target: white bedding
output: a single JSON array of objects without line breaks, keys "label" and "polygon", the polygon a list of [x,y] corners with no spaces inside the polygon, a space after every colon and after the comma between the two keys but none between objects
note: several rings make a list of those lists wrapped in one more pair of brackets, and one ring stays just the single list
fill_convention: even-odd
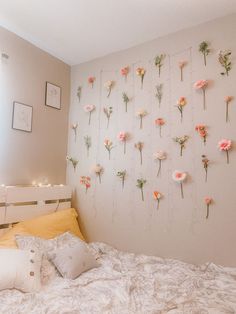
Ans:
[{"label": "white bedding", "polygon": [[209,313],[214,314],[224,313],[231,314],[236,313],[236,268],[226,268],[217,266],[213,264],[198,267],[175,260],[167,260],[155,257],[120,252],[102,243],[93,243],[89,245],[98,255],[101,266],[85,273],[75,280],[67,280],[56,276],[41,292],[34,294],[25,294],[15,290],[0,291],[0,313],[9,314],[85,314],[101,313],[120,314],[140,314],[144,313],[161,314],[205,314]]}]

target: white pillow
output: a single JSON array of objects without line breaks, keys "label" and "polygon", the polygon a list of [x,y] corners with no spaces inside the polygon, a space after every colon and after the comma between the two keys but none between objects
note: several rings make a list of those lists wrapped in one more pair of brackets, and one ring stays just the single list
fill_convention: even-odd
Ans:
[{"label": "white pillow", "polygon": [[99,266],[95,258],[92,254],[88,249],[85,243],[81,242],[72,247],[68,247],[60,248],[48,253],[48,258],[52,261],[59,271],[64,278],[73,279],[77,278],[80,274],[91,269]]},{"label": "white pillow", "polygon": [[0,290],[8,289],[12,289],[14,288],[24,292],[35,292],[39,291],[41,287],[40,272],[42,255],[38,252],[32,249],[32,250],[27,251],[16,249],[0,249]]}]

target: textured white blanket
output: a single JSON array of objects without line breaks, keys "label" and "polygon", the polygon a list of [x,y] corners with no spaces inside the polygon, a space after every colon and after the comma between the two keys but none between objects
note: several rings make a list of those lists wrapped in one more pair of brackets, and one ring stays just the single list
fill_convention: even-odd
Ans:
[{"label": "textured white blanket", "polygon": [[195,266],[175,260],[167,260],[155,257],[120,252],[102,243],[91,243],[90,247],[97,255],[101,266],[85,273],[75,280],[67,280],[57,276],[38,294],[25,294],[15,290],[7,290],[0,292],[0,313],[9,314],[89,314],[95,313],[124,314],[150,314],[209,314],[232,314],[236,313],[236,268],[230,268],[220,267],[213,264],[199,266]]}]

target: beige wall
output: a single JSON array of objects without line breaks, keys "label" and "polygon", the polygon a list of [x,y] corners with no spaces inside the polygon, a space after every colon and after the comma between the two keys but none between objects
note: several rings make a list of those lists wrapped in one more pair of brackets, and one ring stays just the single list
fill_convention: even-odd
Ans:
[{"label": "beige wall", "polygon": [[[84,229],[89,240],[104,241],[124,250],[175,258],[196,263],[211,261],[222,264],[236,266],[235,240],[236,236],[236,195],[235,191],[236,177],[236,148],[230,152],[230,165],[226,164],[225,154],[219,152],[217,148],[218,141],[223,138],[230,138],[236,142],[236,101],[230,105],[230,123],[225,124],[225,111],[224,96],[235,95],[236,77],[236,64],[227,78],[220,75],[221,69],[217,60],[217,52],[221,49],[232,49],[235,64],[236,48],[235,36],[236,22],[236,14],[159,39],[94,61],[72,67],[70,122],[79,122],[79,135],[77,143],[74,143],[73,132],[69,132],[69,154],[79,159],[79,165],[75,174],[68,164],[67,181],[76,187],[75,202],[79,209]],[[188,172],[189,177],[184,186],[185,199],[181,200],[179,187],[172,181],[171,174],[174,169],[181,169]],[[191,88],[197,79],[207,79],[212,81],[207,91],[207,111],[202,110],[202,95]],[[163,162],[161,179],[156,177],[157,167],[153,160],[153,153],[160,149],[166,150],[169,158]],[[205,39],[211,43],[212,53],[207,60],[207,68],[203,64],[203,59],[198,50],[198,44]],[[168,54],[162,72],[160,80],[153,62],[155,55],[164,52]],[[130,132],[131,138],[127,145],[127,154],[123,155],[123,148],[117,140],[117,133],[122,130]],[[190,136],[182,158],[179,155],[179,147],[171,138],[185,134]],[[208,126],[209,135],[205,146],[193,127],[201,122]],[[154,86],[161,81],[164,85],[163,104],[159,110],[154,95]],[[175,105],[179,96],[186,96],[188,103],[184,109],[184,119],[181,125],[179,113]],[[201,156],[204,152],[211,161],[208,183],[204,183],[204,172],[201,161]],[[101,185],[91,172],[91,167],[98,162],[105,168]],[[140,89],[140,81],[132,71],[141,65],[147,69],[143,90]],[[149,113],[144,119],[144,130],[139,130],[139,122],[134,113],[141,107],[146,109]],[[79,183],[80,175],[90,175],[92,179],[92,186],[86,195],[84,189]],[[163,129],[163,137],[160,139],[153,122],[157,117],[163,117],[167,122]],[[145,202],[141,201],[140,191],[136,187],[136,179],[142,176],[148,181],[144,188]],[[106,130],[106,118],[102,111],[104,105],[113,107],[114,112],[110,122],[110,128]],[[92,124],[88,126],[88,116],[83,110],[83,105],[93,103],[97,110],[92,114]],[[108,154],[102,142],[107,137],[114,142],[115,147],[112,151],[112,159],[108,161]],[[210,218],[205,220],[206,210],[203,199],[207,195],[214,197],[214,203],[210,208]],[[108,100],[103,85],[108,79],[116,81],[116,85]],[[139,156],[133,144],[138,141],[144,141],[143,158],[143,165],[140,167]],[[87,159],[83,138],[86,134],[92,136],[92,146],[90,155]],[[129,105],[128,113],[125,113],[121,95],[126,90],[133,100]],[[160,190],[164,195],[158,211],[152,196],[153,190]],[[126,85],[118,70],[127,65],[131,65],[131,72]],[[115,173],[125,168],[128,173],[124,191],[121,184]],[[187,60],[188,64],[184,70],[184,82],[180,83],[178,64],[179,60]],[[96,76],[96,82],[93,90],[87,84],[87,78],[90,74]],[[80,105],[76,96],[76,90],[79,85],[83,85],[83,93]]]},{"label": "beige wall", "polygon": [[[38,182],[47,181],[51,183],[63,183],[65,180],[65,172],[66,164],[65,160],[67,144],[67,132],[70,80],[70,67],[62,62],[1,27],[0,30],[0,51],[9,55],[9,61],[0,63],[0,132],[1,136],[0,145],[0,184],[29,184],[35,180]],[[33,106],[33,126],[32,133],[28,133],[11,129],[12,121],[13,100]],[[62,87],[62,110],[57,110],[45,106],[45,81],[49,81]]]}]

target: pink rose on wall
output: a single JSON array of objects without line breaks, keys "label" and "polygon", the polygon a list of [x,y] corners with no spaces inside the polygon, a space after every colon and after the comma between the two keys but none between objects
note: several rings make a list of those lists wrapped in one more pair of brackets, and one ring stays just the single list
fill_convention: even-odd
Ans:
[{"label": "pink rose on wall", "polygon": [[96,80],[96,78],[92,76],[88,77],[88,84],[91,85],[92,89],[93,88],[95,80]]},{"label": "pink rose on wall", "polygon": [[180,184],[181,190],[181,197],[184,198],[183,187],[183,183],[186,179],[187,177],[187,173],[182,171],[176,170],[175,170],[172,175],[173,180],[176,182]]},{"label": "pink rose on wall", "polygon": [[206,143],[206,139],[208,134],[207,130],[207,126],[202,124],[200,124],[196,126],[195,129],[197,131],[201,138],[203,138],[204,146]]},{"label": "pink rose on wall", "polygon": [[121,68],[120,72],[121,74],[125,79],[126,82],[127,79],[127,75],[128,77],[129,71],[130,71],[129,66],[128,66]]},{"label": "pink rose on wall", "polygon": [[227,164],[229,164],[229,151],[232,147],[232,141],[228,139],[223,139],[218,142],[218,147],[220,151],[226,152],[227,160]]},{"label": "pink rose on wall", "polygon": [[194,87],[197,90],[202,90],[203,94],[203,109],[206,110],[206,89],[208,85],[209,82],[206,80],[199,80],[195,82]]},{"label": "pink rose on wall", "polygon": [[126,154],[126,143],[128,139],[129,135],[127,132],[120,132],[118,135],[118,140],[124,144],[124,154]]},{"label": "pink rose on wall", "polygon": [[88,113],[89,113],[89,119],[88,123],[90,126],[91,118],[91,114],[95,109],[96,108],[95,105],[88,104],[90,105],[85,105],[84,107],[84,111]]},{"label": "pink rose on wall", "polygon": [[80,179],[80,183],[85,186],[86,190],[86,194],[88,189],[89,188],[91,187],[91,180],[89,176],[81,176]]},{"label": "pink rose on wall", "polygon": [[207,220],[209,216],[209,206],[212,204],[213,200],[211,197],[207,196],[204,198],[204,201],[207,207],[207,211],[206,218]]},{"label": "pink rose on wall", "polygon": [[162,131],[161,133],[162,129],[162,126],[165,125],[165,120],[162,118],[158,118],[155,120],[155,124],[158,128],[159,126],[159,136],[162,137]]}]

